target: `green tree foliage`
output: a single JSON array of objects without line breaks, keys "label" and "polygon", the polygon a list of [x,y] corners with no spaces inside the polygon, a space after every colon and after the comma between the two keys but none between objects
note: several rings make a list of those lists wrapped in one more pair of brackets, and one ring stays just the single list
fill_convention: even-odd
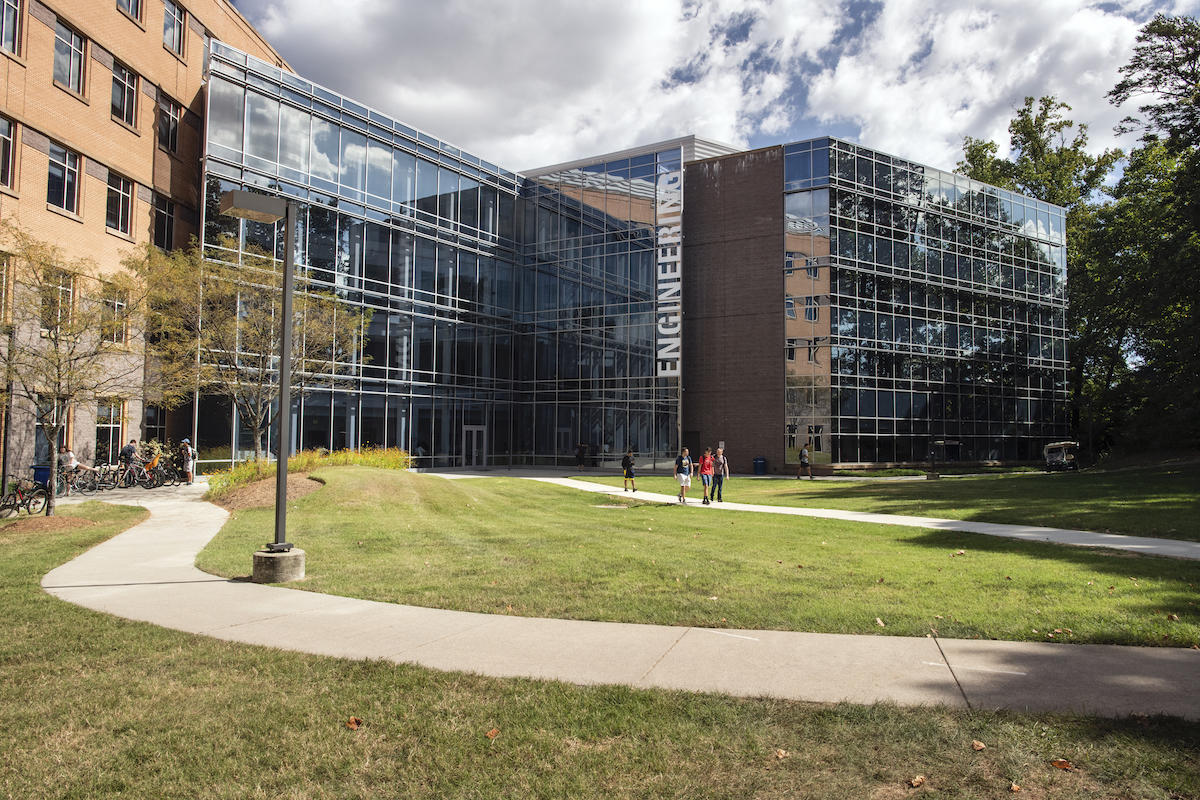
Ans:
[{"label": "green tree foliage", "polygon": [[[265,254],[243,253],[241,264],[205,259],[197,246],[166,253],[148,246],[129,262],[150,288],[152,314],[150,344],[160,383],[170,392],[199,390],[228,397],[236,408],[241,423],[251,431],[256,462],[261,459],[264,434],[278,417],[278,356],[281,346],[282,263]],[[295,397],[317,387],[332,388],[352,380],[362,362],[358,355],[367,320],[359,310],[314,287],[301,275],[297,275],[293,314],[291,383]]]},{"label": "green tree foliage", "polygon": [[964,159],[956,166],[959,173],[1000,187],[1018,191],[1067,208],[1069,213],[1089,201],[1122,156],[1119,150],[1106,151],[1096,157],[1088,152],[1087,124],[1077,125],[1062,115],[1071,107],[1051,95],[1038,99],[1027,97],[1009,126],[1011,158],[998,158],[999,146],[993,142],[966,137],[964,141]]},{"label": "green tree foliage", "polygon": [[1162,135],[1177,148],[1189,148],[1200,144],[1200,23],[1194,17],[1168,17],[1159,13],[1138,35],[1133,57],[1120,71],[1123,78],[1107,96],[1114,105],[1121,105],[1134,98],[1140,98],[1143,102],[1137,109],[1145,118],[1126,117],[1118,129],[1123,132],[1138,130],[1154,135]]},{"label": "green tree foliage", "polygon": [[1200,22],[1191,17],[1169,17],[1159,14],[1140,31],[1132,59],[1121,69],[1122,79],[1108,96],[1116,105],[1137,99],[1140,118],[1127,117],[1119,130],[1142,130],[1142,145],[1131,157],[1125,179],[1115,188],[1111,225],[1120,227],[1125,247],[1105,252],[1138,278],[1126,277],[1113,297],[1136,310],[1130,349],[1134,366],[1129,385],[1130,394],[1140,405],[1141,413],[1132,414],[1126,428],[1131,436],[1150,446],[1165,444],[1195,446],[1200,443],[1200,322],[1196,303],[1200,296],[1200,139]]}]

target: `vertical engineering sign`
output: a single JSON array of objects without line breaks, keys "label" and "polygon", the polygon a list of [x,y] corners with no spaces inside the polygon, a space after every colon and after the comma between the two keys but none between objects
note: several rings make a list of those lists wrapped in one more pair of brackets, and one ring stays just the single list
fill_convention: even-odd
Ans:
[{"label": "vertical engineering sign", "polygon": [[656,241],[655,245],[656,263],[656,377],[677,377],[681,376],[682,310],[681,274],[682,252],[682,218],[683,198],[681,169],[658,175],[656,190]]}]

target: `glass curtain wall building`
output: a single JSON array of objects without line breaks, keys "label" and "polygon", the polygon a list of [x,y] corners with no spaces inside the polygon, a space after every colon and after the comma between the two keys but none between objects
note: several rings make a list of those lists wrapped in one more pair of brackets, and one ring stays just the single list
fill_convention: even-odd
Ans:
[{"label": "glass curtain wall building", "polygon": [[[749,470],[751,456],[767,456],[774,469],[796,463],[805,444],[817,463],[891,463],[1035,459],[1044,443],[1067,436],[1065,253],[1063,209],[870,149],[826,138],[747,152],[690,137],[516,174],[225,45],[213,43],[209,70],[203,247],[207,256],[240,263],[250,251],[283,253],[283,228],[219,216],[220,193],[241,187],[296,199],[302,208],[296,238],[297,269],[349,306],[371,311],[369,331],[353,349],[353,386],[311,391],[295,402],[292,449],[399,445],[427,466],[572,463],[582,448],[589,463],[615,463],[628,447],[644,462],[671,462],[680,444],[699,449],[728,441],[734,469]],[[238,458],[253,447],[228,405],[203,397],[197,433],[202,454]]]},{"label": "glass curtain wall building", "polygon": [[796,447],[809,440],[817,460],[844,463],[896,463],[929,460],[1032,460],[1040,457],[1043,444],[1068,436],[1065,216],[1062,208],[846,142],[819,139],[784,146],[786,378],[787,386],[785,430],[787,461],[798,462]]},{"label": "glass curtain wall building", "polygon": [[[396,446],[410,450],[426,466],[567,463],[582,444],[592,461],[617,458],[630,446],[645,460],[672,458],[678,441],[679,379],[655,375],[655,229],[660,175],[681,173],[686,147],[677,141],[655,151],[563,168],[531,179],[519,176],[238,51],[214,42],[209,68],[204,255],[240,264],[248,248],[283,255],[282,227],[222,217],[216,211],[221,193],[242,187],[297,199],[301,209],[295,260],[317,288],[334,291],[343,302],[371,310],[371,322],[355,363],[344,365],[356,385],[306,394],[294,407],[294,448]],[[253,447],[230,409],[207,397],[198,438],[201,451],[218,454],[232,442],[235,458]]]}]

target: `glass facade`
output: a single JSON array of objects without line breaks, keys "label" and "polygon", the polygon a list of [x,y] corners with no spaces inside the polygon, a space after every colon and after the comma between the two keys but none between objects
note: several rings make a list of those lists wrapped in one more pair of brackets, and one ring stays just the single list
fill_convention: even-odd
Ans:
[{"label": "glass facade", "polygon": [[785,146],[785,289],[788,461],[798,461],[797,446],[811,440],[816,461],[842,463],[948,461],[1037,459],[1044,444],[1068,436],[1065,218],[1062,208],[836,139],[819,139]]},{"label": "glass facade", "polygon": [[[302,208],[296,234],[296,263],[316,285],[371,313],[369,329],[349,369],[356,378],[352,389],[310,392],[293,407],[294,448],[397,446],[410,450],[422,465],[571,463],[579,443],[595,458],[618,458],[630,446],[646,457],[671,458],[677,435],[678,380],[654,378],[653,266],[656,177],[660,170],[680,170],[680,149],[527,180],[288,73],[214,42],[210,67],[204,230],[205,256],[237,262],[248,247],[283,255],[282,228],[223,217],[216,210],[222,191],[245,188],[296,198]],[[197,442],[202,455],[248,448],[235,421],[229,440]]]},{"label": "glass facade", "polygon": [[[239,263],[249,248],[284,256],[283,228],[219,216],[220,193],[242,187],[296,199],[302,210],[295,235],[297,270],[350,306],[370,312],[369,331],[344,369],[354,375],[353,387],[312,391],[294,401],[291,448],[398,446],[413,452],[419,465],[574,464],[581,445],[590,463],[614,462],[630,447],[643,462],[671,462],[678,446],[681,402],[679,359],[681,185],[684,161],[704,156],[678,140],[521,176],[214,41],[209,68],[203,247],[207,257]],[[802,446],[820,463],[940,461],[1034,459],[1044,443],[1067,435],[1064,215],[1060,208],[841,141],[817,139],[783,146],[783,266],[785,462],[796,463]],[[241,458],[251,445],[232,414],[231,426],[204,423],[198,432],[201,455]],[[706,142],[707,155],[734,151]],[[229,408],[211,397],[200,408]]]}]

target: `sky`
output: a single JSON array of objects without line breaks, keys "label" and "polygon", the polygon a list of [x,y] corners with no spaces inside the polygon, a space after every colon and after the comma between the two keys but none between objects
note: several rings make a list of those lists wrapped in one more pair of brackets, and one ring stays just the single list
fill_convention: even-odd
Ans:
[{"label": "sky", "polygon": [[1105,98],[1131,54],[1137,32],[1156,13],[1197,16],[1200,0],[685,0],[440,0],[234,0],[236,5],[299,74],[508,169],[519,171],[691,134],[747,149],[829,134],[937,167],[953,168],[961,157],[964,136],[994,140],[1007,155],[1009,122],[1026,97],[1053,94],[1073,108],[1066,116],[1087,126],[1093,151],[1134,143],[1113,133],[1114,124],[1136,109],[1112,107]]}]

